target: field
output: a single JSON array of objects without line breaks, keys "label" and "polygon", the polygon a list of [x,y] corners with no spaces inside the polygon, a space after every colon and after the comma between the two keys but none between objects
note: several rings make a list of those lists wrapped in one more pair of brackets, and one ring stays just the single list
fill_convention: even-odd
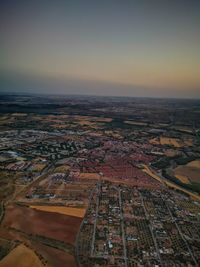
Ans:
[{"label": "field", "polygon": [[70,166],[64,165],[60,166],[59,166],[55,168],[54,173],[63,173],[67,172],[70,168]]},{"label": "field", "polygon": [[[69,251],[68,249],[62,249],[62,242],[60,242],[61,246],[61,247],[56,248],[56,243],[50,243],[49,245],[42,242],[40,241],[46,240],[45,238],[34,240],[34,236],[28,236],[18,231],[6,229],[4,228],[0,228],[0,240],[9,240],[3,245],[9,244],[13,246],[14,242],[13,240],[18,240],[23,243],[27,245],[36,253],[41,260],[41,261],[44,265],[47,261],[49,265],[45,265],[43,266],[50,267],[64,267],[68,266],[72,267],[76,267],[76,264],[75,259],[73,255],[73,251]],[[8,252],[4,255],[8,255],[8,254],[10,250],[8,246]],[[25,265],[31,267],[35,267],[35,265]],[[8,266],[11,267],[15,267],[15,264],[14,266],[10,265]],[[1,248],[0,246],[0,252],[1,250],[2,246]],[[1,265],[1,260],[0,262],[0,267]],[[70,247],[73,248],[73,246]]]},{"label": "field", "polygon": [[31,166],[31,171],[36,172],[40,172],[45,168],[46,164],[38,163]]},{"label": "field", "polygon": [[7,207],[4,219],[1,225],[11,228],[13,228],[26,233],[26,234],[39,235],[58,240],[66,242],[73,245],[75,241],[78,230],[82,220],[81,218],[57,213],[56,216],[53,212],[42,211],[25,207],[15,205],[11,205]]},{"label": "field", "polygon": [[[29,187],[25,194],[21,197],[16,200],[26,203],[29,205],[38,205],[39,202],[42,205],[48,205],[52,204],[53,205],[57,204],[61,206],[63,205],[68,206],[74,206],[74,207],[82,205],[83,206],[87,205],[88,201],[88,197],[90,193],[91,189],[95,183],[95,177],[91,177],[92,179],[89,178],[90,174],[82,179],[84,177],[70,177],[62,173],[55,173],[47,176],[36,183],[31,187]],[[50,196],[51,193],[51,198]]]},{"label": "field", "polygon": [[143,126],[147,126],[147,123],[136,121],[124,121],[124,123],[132,125]]},{"label": "field", "polygon": [[192,146],[193,144],[193,143],[192,139],[188,139],[182,140],[178,138],[161,137],[159,138],[155,138],[150,140],[150,143],[156,145],[167,145],[172,146],[178,148],[186,146]]},{"label": "field", "polygon": [[79,178],[81,179],[85,179],[98,180],[100,177],[101,176],[97,173],[80,173]]},{"label": "field", "polygon": [[168,179],[163,179],[156,174],[152,172],[148,166],[144,165],[142,166],[144,167],[143,171],[148,174],[148,175],[161,182],[165,184],[171,188],[176,189],[185,193],[191,196],[193,199],[200,200],[200,196],[188,190],[181,187],[182,186],[176,185],[176,184],[172,182],[167,180]]},{"label": "field", "polygon": [[187,165],[187,166],[196,168],[200,169],[200,160],[196,160],[189,162]]},{"label": "field", "polygon": [[176,147],[180,147],[183,146],[183,143],[181,142],[182,141],[176,138],[172,138],[162,137],[160,139],[160,144],[163,145],[171,145]]},{"label": "field", "polygon": [[91,127],[95,129],[98,129],[102,124],[111,122],[112,120],[112,118],[105,118],[85,116],[74,116],[73,118],[73,122],[74,122],[78,125],[85,127],[85,126],[87,127]]},{"label": "field", "polygon": [[66,215],[73,216],[81,218],[83,218],[85,214],[85,209],[83,208],[76,208],[60,206],[42,206],[36,205],[38,206],[29,206],[32,208],[37,210],[50,212],[55,213],[65,214]]},{"label": "field", "polygon": [[52,247],[47,246],[42,244],[36,243],[37,244],[33,244],[34,249],[44,257],[52,267],[68,267],[66,266],[72,267],[76,267],[76,263],[74,257],[66,252],[62,251]]},{"label": "field", "polygon": [[25,267],[29,266],[40,267],[44,267],[44,266],[40,261],[39,259],[33,251],[24,245],[19,245],[14,249],[5,257],[1,260],[0,265],[2,267]]},{"label": "field", "polygon": [[111,122],[112,120],[112,118],[97,117],[91,116],[81,116],[75,115],[77,116],[73,116],[74,121],[75,120],[81,121],[85,121],[100,122]]},{"label": "field", "polygon": [[183,183],[189,184],[190,182],[190,181],[187,176],[178,174],[176,174],[175,177]]},{"label": "field", "polygon": [[185,181],[189,182],[200,183],[200,160],[195,160],[185,165],[181,165],[174,169],[174,174],[176,178],[180,179],[180,177],[184,177]]}]

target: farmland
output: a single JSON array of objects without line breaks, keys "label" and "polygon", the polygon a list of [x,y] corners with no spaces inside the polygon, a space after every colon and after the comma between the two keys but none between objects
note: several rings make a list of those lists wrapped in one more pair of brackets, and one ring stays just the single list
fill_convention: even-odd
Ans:
[{"label": "farmland", "polygon": [[182,140],[177,138],[159,137],[161,138],[157,138],[150,140],[152,144],[163,145],[167,145],[178,148],[186,146],[193,146],[193,140],[190,138]]},{"label": "farmland", "polygon": [[83,218],[85,213],[85,209],[81,208],[83,209],[78,208],[66,207],[57,206],[59,207],[53,206],[30,206],[30,208],[42,211],[45,211],[54,213],[58,213],[67,215],[77,217]]},{"label": "farmland", "polygon": [[58,213],[56,216],[51,212],[43,211],[21,206],[12,205],[7,207],[4,220],[2,224],[4,226],[24,232],[28,234],[36,235],[40,235],[56,239],[62,241],[66,241],[71,244],[75,243],[76,234],[79,228],[81,222],[81,218],[66,215]]},{"label": "farmland", "polygon": [[199,175],[200,173],[200,160],[196,160],[194,161],[187,163],[189,164],[178,166],[174,171],[175,175],[178,179],[177,175],[185,177],[186,181],[189,182],[200,183]]},{"label": "farmland", "polygon": [[44,267],[44,266],[40,261],[34,252],[25,246],[24,245],[20,245],[14,249],[0,262],[0,266],[3,267],[11,267],[9,266],[24,267],[30,266],[39,267]]}]

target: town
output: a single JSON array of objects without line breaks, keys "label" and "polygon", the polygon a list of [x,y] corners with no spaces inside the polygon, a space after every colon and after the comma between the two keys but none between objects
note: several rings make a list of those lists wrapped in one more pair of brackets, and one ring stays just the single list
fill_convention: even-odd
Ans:
[{"label": "town", "polygon": [[77,253],[79,258],[80,266],[177,266],[198,266],[199,258],[199,248],[197,242],[199,229],[197,224],[200,208],[196,203],[190,204],[190,209],[187,205],[189,201],[187,197],[164,190],[152,190],[135,187],[117,185],[109,182],[99,182],[91,197],[91,206],[88,210],[84,219],[79,235]]},{"label": "town", "polygon": [[[57,98],[57,103],[50,97],[37,96],[30,102],[30,96],[12,97],[1,100],[0,128],[0,265],[15,253],[19,257],[21,251],[36,261],[38,266],[59,267],[91,267],[104,266],[127,267],[158,266],[162,267],[189,266],[198,266],[200,258],[200,128],[199,116],[200,106],[199,101],[165,100],[165,105],[155,99],[137,99],[111,98],[107,101],[97,97],[80,98],[74,97]],[[186,106],[189,111],[186,117],[182,108]],[[42,101],[49,104],[41,105]]]}]

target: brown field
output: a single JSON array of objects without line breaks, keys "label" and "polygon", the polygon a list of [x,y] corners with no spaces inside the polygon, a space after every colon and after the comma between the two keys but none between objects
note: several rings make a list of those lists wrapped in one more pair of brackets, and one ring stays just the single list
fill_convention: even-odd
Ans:
[{"label": "brown field", "polygon": [[43,170],[45,168],[46,164],[38,163],[36,164],[34,164],[31,169],[32,169],[33,173],[35,170],[35,172],[39,172]]},{"label": "brown field", "polygon": [[40,243],[34,243],[33,246],[35,250],[45,258],[52,267],[76,267],[76,264],[74,256],[69,254],[66,252],[59,250],[55,248],[44,245]]},{"label": "brown field", "polygon": [[70,166],[66,165],[61,165],[63,166],[59,166],[55,168],[54,173],[63,173],[67,172],[70,168]]},{"label": "brown field", "polygon": [[160,144],[163,145],[171,145],[175,147],[179,147],[183,146],[183,145],[182,141],[176,138],[172,138],[162,137],[160,139]]},{"label": "brown field", "polygon": [[76,123],[80,124],[82,126],[96,126],[96,123],[89,121],[85,120],[81,120]]},{"label": "brown field", "polygon": [[200,183],[200,160],[195,160],[185,165],[181,165],[174,169],[174,173],[175,177],[179,176],[183,176],[187,178],[190,182]]},{"label": "brown field", "polygon": [[40,261],[39,259],[33,251],[27,247],[25,245],[21,244],[11,251],[7,256],[2,259],[0,263],[0,267],[40,267],[44,267],[44,266]]},{"label": "brown field", "polygon": [[155,145],[159,145],[160,143],[159,139],[157,138],[153,138],[149,140],[150,143]]},{"label": "brown field", "polygon": [[147,126],[147,123],[135,121],[130,121],[126,120],[128,121],[124,121],[124,123],[134,125],[143,126]]},{"label": "brown field", "polygon": [[63,214],[71,216],[80,217],[78,218],[83,218],[85,214],[85,209],[83,208],[76,208],[60,206],[47,206],[31,205],[30,207],[37,210],[45,211],[50,212]]},{"label": "brown field", "polygon": [[23,206],[11,205],[7,207],[4,219],[2,223],[3,226],[14,228],[24,232],[28,234],[33,234],[40,235],[55,239],[69,243],[74,244],[78,230],[80,226],[82,219],[78,217],[61,214],[57,213],[57,214],[50,212],[33,209]]},{"label": "brown field", "polygon": [[159,138],[154,138],[150,140],[151,145],[152,144],[159,145],[168,145],[173,146],[179,148],[185,146],[191,146],[193,145],[193,141],[194,140],[190,139],[181,140],[177,138],[161,137]]},{"label": "brown field", "polygon": [[1,227],[0,230],[0,239],[7,240],[11,242],[14,240],[16,240],[20,241],[24,243],[27,241],[25,237],[24,239],[24,236],[20,235],[21,234],[16,231],[12,231],[12,230]]},{"label": "brown field", "polygon": [[110,130],[106,130],[105,133],[105,134],[113,137],[119,139],[117,138],[121,139],[122,137],[120,134]]},{"label": "brown field", "polygon": [[183,175],[176,174],[175,177],[183,183],[185,183],[189,184],[190,182],[190,181],[187,176]]},{"label": "brown field", "polygon": [[194,144],[192,139],[187,139],[189,140],[184,140],[185,145],[189,146],[193,146]]},{"label": "brown field", "polygon": [[196,160],[189,162],[187,165],[187,166],[192,167],[194,167],[200,169],[200,160]]},{"label": "brown field", "polygon": [[79,178],[82,179],[91,179],[94,180],[92,179],[97,180],[100,178],[100,175],[96,173],[80,173]]},{"label": "brown field", "polygon": [[38,186],[43,186],[47,184],[48,182],[48,178],[46,177],[45,179],[41,180],[38,184]]},{"label": "brown field", "polygon": [[76,115],[72,117],[76,120],[80,120],[84,121],[84,120],[88,121],[92,120],[90,121],[99,122],[111,122],[112,120],[112,118],[95,117],[91,116],[82,116]]}]

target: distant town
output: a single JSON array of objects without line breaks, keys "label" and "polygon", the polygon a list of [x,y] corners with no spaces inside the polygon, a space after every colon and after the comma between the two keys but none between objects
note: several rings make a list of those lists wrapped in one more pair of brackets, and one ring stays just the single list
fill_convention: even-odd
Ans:
[{"label": "distant town", "polygon": [[51,267],[140,267],[144,266],[153,267],[199,266],[200,258],[200,115],[200,100],[107,97],[83,96],[55,96],[11,94],[1,94],[0,99],[0,266],[4,267],[23,258],[29,264],[30,259],[36,267],[46,266]]}]

